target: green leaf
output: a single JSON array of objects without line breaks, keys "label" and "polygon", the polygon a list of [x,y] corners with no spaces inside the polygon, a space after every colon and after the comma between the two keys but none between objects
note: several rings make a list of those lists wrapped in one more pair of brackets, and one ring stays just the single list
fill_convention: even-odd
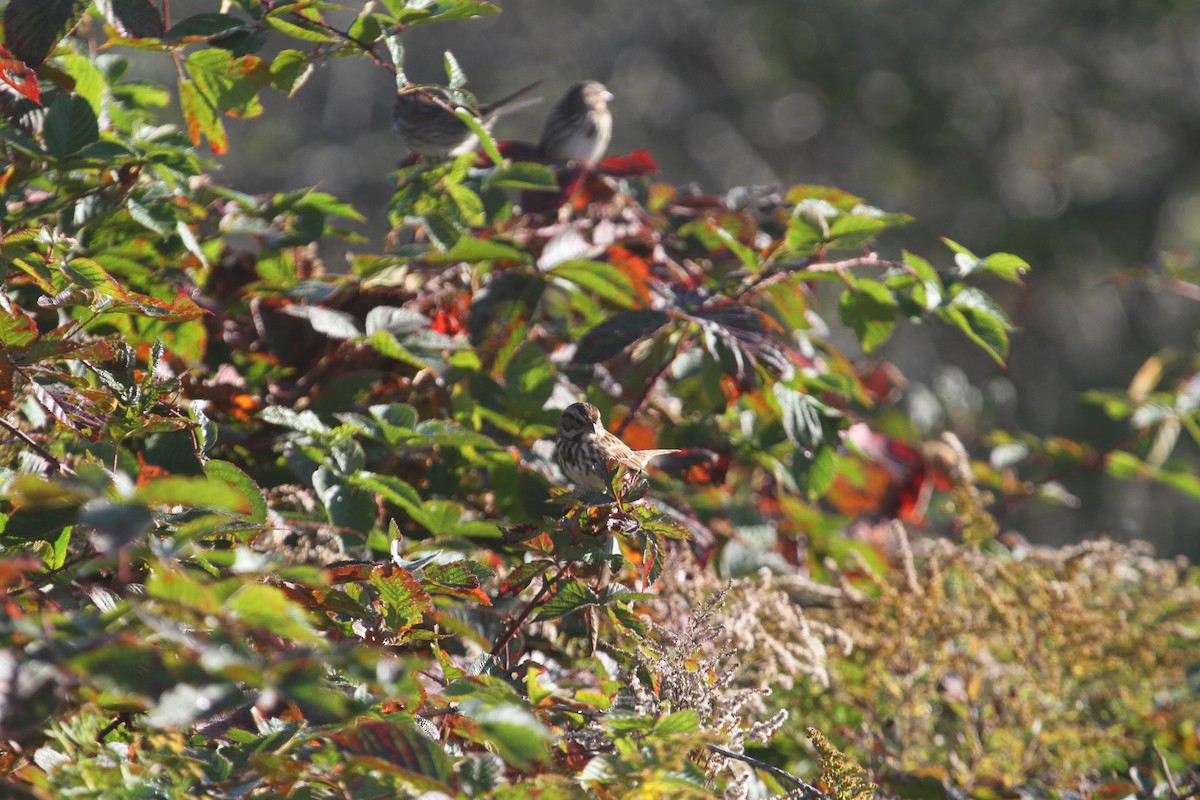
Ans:
[{"label": "green leaf", "polygon": [[956,326],[994,358],[1002,366],[1008,350],[1008,332],[1012,327],[1003,311],[984,293],[971,287],[958,286],[947,305],[937,311],[938,316]]},{"label": "green leaf", "polygon": [[17,306],[0,305],[0,344],[10,350],[24,349],[38,338],[38,328],[35,321]]},{"label": "green leaf", "polygon": [[190,572],[160,563],[150,571],[152,572],[146,582],[146,592],[149,596],[191,609],[204,614],[211,614],[220,611],[229,593],[229,588],[236,585],[229,582],[223,586],[203,583]]},{"label": "green leaf", "polygon": [[670,321],[670,317],[661,311],[647,310],[640,310],[621,313],[589,330],[580,340],[572,363],[581,364],[594,364],[604,362],[620,353],[633,344],[640,340],[651,336]]},{"label": "green leaf", "polygon": [[[839,315],[842,321],[853,330],[865,352],[870,353],[877,349],[887,341],[895,327],[895,311],[894,300],[887,288],[877,282],[864,280],[859,282],[859,286],[865,285],[866,291],[847,290],[842,293],[839,304]],[[876,290],[881,288],[887,299],[881,299],[880,292]]]},{"label": "green leaf", "polygon": [[422,506],[422,498],[411,485],[399,478],[367,472],[361,472],[346,479],[353,485],[374,493],[404,510],[413,520],[431,532],[435,532],[434,525],[429,519]]},{"label": "green leaf", "polygon": [[988,256],[984,259],[981,267],[982,271],[999,277],[1014,283],[1022,283],[1022,277],[1030,270],[1030,266],[1023,258],[1007,253],[996,253]]},{"label": "green leaf", "polygon": [[134,492],[132,499],[145,504],[154,505],[179,505],[191,508],[217,508],[243,513],[248,513],[252,509],[246,497],[233,487],[221,482],[208,479],[179,476],[167,476],[153,479],[141,486]]},{"label": "green leaf", "polygon": [[475,263],[500,260],[522,263],[527,260],[525,254],[509,245],[490,239],[479,239],[464,235],[444,254],[430,256],[430,260],[436,263]]},{"label": "green leaf", "polygon": [[384,614],[384,621],[390,632],[399,635],[420,623],[426,611],[432,607],[431,599],[425,592],[420,583],[411,573],[392,564],[372,570],[369,581],[378,593]]},{"label": "green leaf", "polygon": [[332,35],[311,23],[301,24],[283,19],[276,15],[279,11],[272,11],[265,19],[268,25],[288,36],[302,41],[313,42],[325,42],[332,41]]},{"label": "green leaf", "polygon": [[291,96],[302,87],[312,73],[314,67],[305,54],[297,50],[289,49],[280,52],[273,61],[270,68],[271,76],[271,85],[277,90]]},{"label": "green leaf", "polygon": [[792,475],[800,491],[812,502],[819,500],[831,486],[836,475],[837,458],[835,449],[826,443],[813,451],[798,450],[793,453]]},{"label": "green leaf", "polygon": [[4,45],[15,57],[33,67],[40,65],[55,46],[77,23],[91,4],[88,0],[10,0],[4,11]]},{"label": "green leaf", "polygon": [[244,585],[228,598],[224,606],[250,625],[261,628],[291,641],[316,646],[324,645],[324,639],[316,633],[308,613],[276,587],[258,583]]},{"label": "green leaf", "polygon": [[543,620],[559,618],[585,607],[599,604],[599,597],[594,590],[581,581],[570,579],[556,581],[554,595],[544,603],[535,619],[539,621]]},{"label": "green leaf", "polygon": [[490,175],[487,181],[488,185],[524,190],[543,191],[557,191],[559,187],[555,173],[544,165],[531,162],[516,162],[502,166]]},{"label": "green leaf", "polygon": [[54,158],[62,159],[77,152],[84,147],[97,141],[99,137],[99,129],[97,117],[88,101],[82,97],[75,95],[60,94],[55,98],[46,115],[44,134],[47,152]]},{"label": "green leaf", "polygon": [[556,372],[543,351],[537,344],[527,343],[519,349],[507,366],[505,376],[506,390],[511,403],[525,413],[540,410],[553,392],[556,382]]},{"label": "green leaf", "polygon": [[423,733],[413,721],[390,716],[387,720],[364,720],[346,729],[326,734],[337,753],[352,761],[361,762],[375,769],[401,773],[423,790],[443,794],[454,791],[455,773],[453,765],[440,743]]},{"label": "green leaf", "polygon": [[653,726],[656,733],[691,733],[699,730],[699,716],[697,711],[693,709],[685,709],[667,715],[659,719]]},{"label": "green leaf", "polygon": [[187,72],[206,101],[218,111],[233,117],[246,118],[255,117],[262,113],[262,108],[257,92],[271,82],[271,72],[262,60],[251,54],[234,59],[228,51],[217,48],[210,48],[193,52],[184,63]]},{"label": "green leaf", "polygon": [[925,311],[931,311],[940,305],[945,295],[945,289],[941,278],[931,264],[926,259],[904,250],[903,257],[904,263],[912,269],[920,283],[920,290],[916,292],[916,299]]},{"label": "green leaf", "polygon": [[3,537],[19,541],[33,540],[56,541],[65,529],[69,528],[76,520],[78,509],[73,506],[69,508],[37,508],[31,507],[19,508],[10,514],[3,527]]},{"label": "green leaf", "polygon": [[208,140],[211,150],[217,155],[226,154],[228,147],[228,139],[222,123],[214,107],[207,102],[201,92],[191,80],[181,79],[179,83],[180,101],[191,141],[196,146],[200,145],[202,137]]},{"label": "green leaf", "polygon": [[332,469],[322,466],[313,475],[313,485],[321,501],[325,506],[329,522],[333,525],[366,534],[370,532],[375,523],[376,511],[374,500],[369,492],[355,486],[350,478],[338,475]]},{"label": "green leaf", "polygon": [[551,732],[535,718],[528,709],[512,704],[499,704],[481,708],[468,701],[463,704],[464,713],[481,729],[479,739],[490,744],[504,760],[520,769],[532,763],[546,761],[550,758],[546,745],[552,738]]},{"label": "green leaf", "polygon": [[575,284],[588,292],[628,309],[637,307],[639,303],[636,287],[628,275],[618,268],[609,263],[581,260],[570,260],[558,264],[549,271],[549,275]]},{"label": "green leaf", "polygon": [[69,50],[58,57],[65,70],[75,80],[74,93],[87,100],[93,111],[98,117],[101,113],[106,81],[103,74],[92,59],[81,53]]},{"label": "green leaf", "polygon": [[837,413],[816,398],[793,389],[781,383],[776,383],[772,389],[779,405],[782,425],[789,439],[800,449],[806,451],[814,450],[826,442],[829,438],[826,434],[826,422]]},{"label": "green leaf", "polygon": [[108,12],[109,22],[125,36],[132,38],[161,38],[165,28],[163,20],[157,8],[148,0],[113,0],[104,6]]},{"label": "green leaf", "polygon": [[212,459],[204,464],[204,473],[212,481],[220,482],[241,496],[245,504],[244,518],[253,523],[261,524],[267,521],[268,506],[260,488],[246,473],[230,462]]},{"label": "green leaf", "polygon": [[202,13],[185,18],[171,27],[161,38],[165,41],[176,42],[181,40],[196,41],[227,35],[246,28],[246,23],[237,17],[231,15],[219,13]]}]

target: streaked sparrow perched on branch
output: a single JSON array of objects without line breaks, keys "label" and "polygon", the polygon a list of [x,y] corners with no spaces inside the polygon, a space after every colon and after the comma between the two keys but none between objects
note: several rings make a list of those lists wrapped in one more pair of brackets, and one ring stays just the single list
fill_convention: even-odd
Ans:
[{"label": "streaked sparrow perched on branch", "polygon": [[[393,129],[400,135],[411,150],[423,156],[458,156],[474,150],[479,146],[478,138],[468,125],[455,115],[447,93],[436,88],[428,89],[411,86],[397,92],[393,113]],[[490,132],[492,126],[500,116],[536,102],[541,98],[527,98],[543,81],[538,81],[498,101],[478,106],[478,115],[483,127]]]},{"label": "streaked sparrow perched on branch", "polygon": [[556,450],[557,460],[565,476],[578,488],[609,492],[609,476],[619,465],[634,473],[642,472],[652,458],[679,451],[670,449],[650,450],[634,450],[604,428],[597,407],[588,403],[575,403],[564,410],[557,428]]},{"label": "streaked sparrow perched on branch", "polygon": [[607,104],[614,97],[600,82],[588,80],[573,85],[552,109],[544,125],[539,145],[542,158],[551,161],[570,161],[593,163],[601,159],[610,142],[612,130],[612,117]]}]

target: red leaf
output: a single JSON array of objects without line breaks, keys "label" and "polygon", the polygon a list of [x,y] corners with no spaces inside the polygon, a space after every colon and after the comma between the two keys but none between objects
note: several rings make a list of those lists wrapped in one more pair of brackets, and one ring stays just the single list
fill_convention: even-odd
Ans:
[{"label": "red leaf", "polygon": [[646,306],[650,306],[650,282],[651,278],[649,266],[645,260],[627,249],[618,245],[613,245],[608,250],[609,262],[627,276],[633,284],[636,293]]},{"label": "red leaf", "polygon": [[329,738],[336,746],[340,754],[349,758],[407,774],[424,788],[438,787],[455,791],[457,787],[457,779],[450,761],[441,745],[425,734],[411,721],[403,719],[382,720],[363,720],[352,728],[330,734]]},{"label": "red leaf", "polygon": [[4,46],[0,43],[0,80],[28,99],[40,105],[40,92],[38,80],[34,71],[24,62],[14,58]]},{"label": "red leaf", "polygon": [[606,174],[618,177],[637,177],[658,173],[659,169],[657,163],[649,152],[640,149],[623,156],[612,156],[604,160],[597,165],[597,169]]}]

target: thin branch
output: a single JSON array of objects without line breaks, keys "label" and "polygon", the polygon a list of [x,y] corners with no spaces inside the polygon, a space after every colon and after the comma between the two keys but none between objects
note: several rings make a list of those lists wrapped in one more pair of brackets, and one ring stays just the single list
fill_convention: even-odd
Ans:
[{"label": "thin branch", "polygon": [[835,272],[848,283],[845,274],[846,270],[855,267],[899,268],[915,275],[911,267],[904,263],[882,259],[872,253],[867,255],[835,262],[822,262],[807,258],[786,266],[776,271],[767,270],[754,276],[746,284],[731,295],[731,299],[736,300],[753,291],[771,286],[787,278],[800,273],[818,273]]},{"label": "thin branch", "polygon": [[62,475],[74,474],[74,471],[67,467],[48,451],[34,440],[27,434],[14,426],[1,416],[0,425],[22,441]]},{"label": "thin branch", "polygon": [[711,751],[725,757],[741,761],[755,768],[769,773],[779,779],[789,783],[798,788],[808,797],[818,800],[831,800],[828,796],[819,789],[786,771],[768,763],[709,743],[706,747]]},{"label": "thin branch", "polygon": [[14,597],[40,588],[56,576],[65,571],[96,556],[95,550],[89,547],[64,561],[60,567],[46,571],[28,584],[11,590],[7,593],[7,597]]},{"label": "thin branch", "polygon": [[322,19],[315,19],[304,16],[292,11],[292,16],[304,22],[313,24],[358,47],[376,64],[396,75],[396,67],[392,64],[378,55],[374,50],[374,44],[369,44],[356,37],[352,36],[348,31],[343,31],[331,25]]},{"label": "thin branch", "polygon": [[517,633],[525,621],[532,612],[542,601],[552,585],[565,573],[568,565],[561,565],[553,578],[547,579],[543,576],[543,582],[539,591],[526,605],[507,631],[498,641],[491,650],[490,655],[498,661],[500,653],[506,648],[508,644]]}]

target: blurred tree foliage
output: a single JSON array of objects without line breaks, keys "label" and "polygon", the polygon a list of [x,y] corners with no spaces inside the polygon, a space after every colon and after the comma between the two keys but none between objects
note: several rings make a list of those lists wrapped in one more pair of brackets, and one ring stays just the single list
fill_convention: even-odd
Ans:
[{"label": "blurred tree foliage", "polygon": [[[672,181],[699,180],[709,191],[762,182],[834,184],[919,217],[904,243],[925,251],[947,230],[977,252],[1004,247],[1036,265],[1028,293],[992,286],[1021,331],[1005,370],[972,361],[961,343],[929,329],[903,330],[885,352],[914,383],[907,402],[915,422],[926,434],[950,427],[968,439],[995,426],[1115,444],[1129,429],[1078,398],[1081,391],[1122,387],[1145,360],[1161,353],[1175,373],[1187,373],[1197,317],[1196,303],[1169,290],[1170,252],[1195,253],[1200,210],[1200,90],[1195,79],[1200,10],[1185,2],[1015,4],[1001,0],[961,0],[917,7],[869,0],[751,0],[731,4],[712,0],[605,0],[593,3],[525,0],[504,5],[506,12],[449,30],[425,29],[407,38],[411,72],[421,80],[438,78],[443,49],[455,50],[482,98],[493,98],[535,79],[547,77],[551,96],[576,79],[602,79],[616,95],[616,149],[648,148]],[[321,185],[363,208],[372,238],[383,230],[385,197],[375,164],[392,164],[399,153],[389,130],[387,81],[367,64],[316,74],[309,91],[274,121],[230,132],[246,140],[228,164],[233,182],[257,190]],[[1075,474],[1066,483],[1083,501],[1080,509],[1025,508],[1018,513],[1019,527],[1045,541],[1072,541],[1085,534],[1149,537],[1167,550],[1195,554],[1195,503],[1172,492]],[[541,115],[529,112],[505,121],[500,135],[535,140]],[[1129,272],[1143,266],[1163,284],[1129,281]],[[1200,465],[1198,449],[1185,443],[1178,456]],[[285,163],[264,156],[280,149],[295,154]]]},{"label": "blurred tree foliage", "polygon": [[[739,187],[717,194],[654,180],[656,158],[639,148],[588,167],[547,164],[483,133],[483,154],[402,163],[392,174],[386,242],[360,238],[356,204],[316,187],[250,193],[218,181],[211,158],[237,151],[230,127],[304,93],[313,74],[355,62],[387,76],[416,69],[400,36],[498,11],[489,2],[381,0],[351,14],[325,3],[236,0],[190,14],[186,3],[11,0],[4,8],[0,292],[0,772],[11,789],[35,796],[274,797],[697,797],[765,792],[859,800],[874,794],[1063,793],[1093,769],[1100,794],[1160,794],[1195,757],[1196,572],[1133,547],[1034,550],[1011,528],[1017,508],[1076,502],[1063,481],[1093,474],[1200,496],[1200,480],[1176,451],[1200,435],[1200,380],[1166,355],[1144,361],[1124,391],[1094,391],[1087,399],[1130,432],[1110,442],[983,429],[968,403],[954,425],[921,426],[903,405],[905,378],[883,349],[904,329],[924,323],[954,333],[978,360],[1005,365],[1014,327],[988,287],[1020,286],[1029,266],[1018,256],[939,241],[933,258],[889,244],[913,219],[831,186]],[[649,478],[614,471],[604,492],[566,490],[552,455],[559,409],[586,397],[630,445],[678,447]],[[168,87],[130,69],[129,52],[170,64]],[[320,248],[337,241],[347,253],[346,270],[324,270]],[[445,58],[446,83],[474,108],[457,60]],[[1172,289],[1194,292],[1196,274],[1185,260],[1172,265]],[[935,539],[911,545],[905,526]]]}]

